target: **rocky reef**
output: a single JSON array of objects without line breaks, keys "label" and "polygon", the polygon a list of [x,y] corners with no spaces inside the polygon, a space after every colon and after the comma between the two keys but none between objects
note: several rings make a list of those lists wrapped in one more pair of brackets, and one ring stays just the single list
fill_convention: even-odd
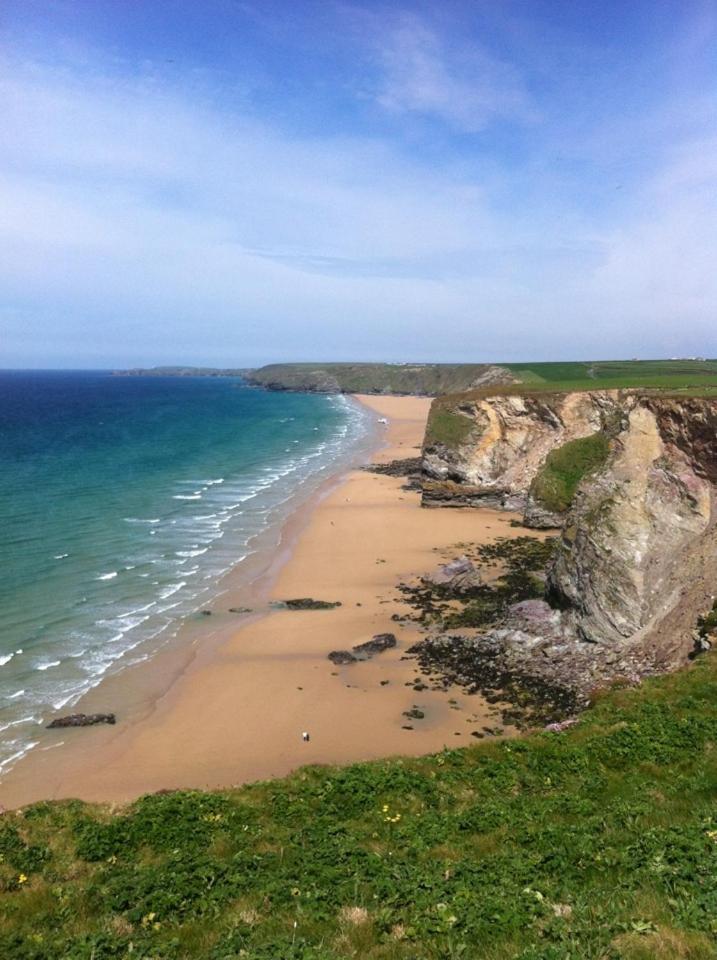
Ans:
[{"label": "rocky reef", "polygon": [[[423,500],[426,505],[482,504],[522,512],[525,526],[558,528],[560,534],[546,571],[544,596],[506,608],[500,621],[476,635],[431,637],[419,653],[425,661],[444,662],[445,673],[477,688],[494,690],[497,676],[502,690],[515,699],[515,686],[561,690],[561,703],[584,706],[594,689],[619,678],[634,681],[644,674],[671,670],[684,662],[697,645],[706,646],[697,624],[713,607],[717,585],[717,399],[615,390],[557,394],[467,396],[439,402],[428,431],[423,460]],[[460,429],[445,418],[463,419]]]}]

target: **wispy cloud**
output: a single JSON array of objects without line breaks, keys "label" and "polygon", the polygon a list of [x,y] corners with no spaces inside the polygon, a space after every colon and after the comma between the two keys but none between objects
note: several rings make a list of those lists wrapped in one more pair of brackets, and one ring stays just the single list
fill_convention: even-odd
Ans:
[{"label": "wispy cloud", "polygon": [[[384,21],[385,32],[366,31],[373,59],[350,76],[373,95],[358,108],[375,113],[376,122],[347,123],[343,113],[325,127],[282,121],[280,111],[261,112],[207,75],[195,83],[188,69],[169,78],[84,49],[72,58],[18,56],[0,62],[0,289],[4,363],[248,363],[284,357],[492,359],[674,353],[716,353],[717,253],[717,122],[710,107],[716,92],[709,84],[652,98],[640,115],[615,107],[562,120],[561,103],[534,103],[519,72],[472,41],[454,37],[454,47],[424,19],[392,13]],[[446,138],[440,158],[415,148],[402,123],[385,124],[386,114],[440,122]],[[481,152],[498,123],[529,131],[519,152]],[[350,88],[340,111],[354,101]]]},{"label": "wispy cloud", "polygon": [[420,18],[408,12],[385,19],[373,37],[382,73],[374,92],[378,103],[387,110],[396,113],[414,113],[441,120],[456,130],[468,133],[481,132],[493,119],[502,118],[524,121],[535,119],[537,112],[515,67],[492,56],[480,45],[453,37],[450,44],[445,41]]}]

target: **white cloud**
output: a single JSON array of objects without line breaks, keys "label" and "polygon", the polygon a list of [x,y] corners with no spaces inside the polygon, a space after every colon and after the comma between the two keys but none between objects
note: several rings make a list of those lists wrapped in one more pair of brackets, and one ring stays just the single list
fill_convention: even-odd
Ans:
[{"label": "white cloud", "polygon": [[[428,166],[385,139],[292,135],[193,90],[106,75],[92,66],[66,70],[18,62],[0,65],[0,108],[3,118],[0,169],[0,322],[5,363],[243,363],[284,358],[518,359],[679,352],[717,353],[714,329],[717,190],[713,130],[699,140],[677,138],[646,181],[630,184],[630,198],[607,219],[576,208],[543,155],[531,156],[529,168],[480,179],[447,166]],[[463,129],[498,113],[522,109],[519,88],[505,80],[506,100],[461,92],[467,75],[442,67],[432,40],[412,27],[401,42],[418,50],[402,78],[394,74],[394,109],[467,110],[450,122]],[[491,65],[484,90],[493,90],[499,75]]]},{"label": "white cloud", "polygon": [[383,74],[376,93],[377,100],[387,110],[398,113],[416,113],[441,119],[456,130],[471,133],[483,130],[491,120],[504,117],[522,120],[534,119],[536,114],[520,77],[515,68],[490,56],[485,50],[473,44],[464,49],[446,46],[435,32],[416,16],[404,13],[383,23],[375,39]]}]

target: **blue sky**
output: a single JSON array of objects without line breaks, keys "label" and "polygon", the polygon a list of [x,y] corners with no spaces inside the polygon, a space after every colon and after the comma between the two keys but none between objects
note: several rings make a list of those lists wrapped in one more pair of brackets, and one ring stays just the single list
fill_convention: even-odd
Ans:
[{"label": "blue sky", "polygon": [[240,365],[292,359],[505,360],[717,354],[717,2],[696,1],[489,0],[389,3],[292,0],[2,0],[0,21],[0,366],[94,367],[166,363]]}]

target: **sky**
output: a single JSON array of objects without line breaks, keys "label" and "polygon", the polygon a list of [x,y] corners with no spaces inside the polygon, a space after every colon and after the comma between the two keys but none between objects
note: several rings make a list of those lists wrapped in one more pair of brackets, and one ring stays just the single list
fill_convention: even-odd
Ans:
[{"label": "sky", "polygon": [[457,0],[392,2],[321,0],[0,0],[0,367],[96,368],[164,364],[243,366],[293,360],[502,361],[717,355],[717,0]]}]

